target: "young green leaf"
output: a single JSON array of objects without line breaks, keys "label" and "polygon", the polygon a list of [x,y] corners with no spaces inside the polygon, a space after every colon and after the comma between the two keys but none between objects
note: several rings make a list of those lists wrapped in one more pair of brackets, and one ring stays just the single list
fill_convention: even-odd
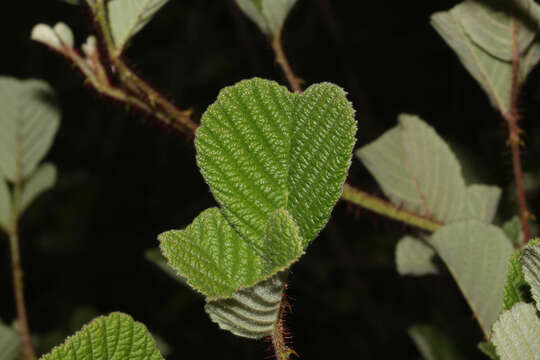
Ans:
[{"label": "young green leaf", "polygon": [[293,7],[297,0],[235,0],[240,9],[254,22],[255,22],[262,32],[269,36],[272,36],[280,32],[291,8]]},{"label": "young green leaf", "polygon": [[117,54],[121,54],[125,49],[130,39],[136,35],[153,17],[169,0],[108,0],[107,5],[108,19],[112,36],[114,41]]},{"label": "young green leaf", "polygon": [[258,283],[251,287],[237,291],[233,294],[231,298],[208,301],[205,308],[211,319],[218,324],[221,329],[227,330],[238,336],[256,339],[271,335],[272,331],[278,320],[286,276],[286,272],[279,272],[268,279]]},{"label": "young green leaf", "polygon": [[22,81],[7,77],[0,77],[0,127],[0,171],[9,181],[21,180],[33,172],[38,164],[49,150],[59,125],[60,114],[55,102],[54,92],[46,82],[38,80],[26,80]]},{"label": "young green leaf", "polygon": [[513,27],[515,22],[518,32],[518,45],[520,54],[519,83],[523,82],[528,74],[540,59],[540,43],[533,40],[537,32],[537,23],[540,18],[539,6],[532,0],[520,0],[519,9],[514,9],[515,3],[499,1],[494,2],[465,0],[449,11],[432,14],[431,21],[433,26],[448,44],[457,54],[464,66],[477,81],[488,95],[493,105],[504,114],[509,112],[512,93],[513,61]]},{"label": "young green leaf", "polygon": [[488,224],[492,222],[495,216],[501,194],[501,189],[496,186],[481,185],[475,184],[467,187],[466,197],[467,196],[466,204],[467,204],[466,208],[467,218],[477,219],[478,220]]},{"label": "young green leaf", "polygon": [[439,329],[437,327],[427,324],[417,324],[412,326],[408,329],[408,333],[415,343],[424,360],[458,360],[463,358],[459,351],[451,339]]},{"label": "young green leaf", "polygon": [[11,195],[7,184],[5,180],[0,176],[0,229],[6,230],[10,227],[11,207]]},{"label": "young green leaf", "polygon": [[510,310],[516,303],[523,302],[527,302],[529,295],[529,286],[525,279],[520,260],[522,254],[522,250],[516,250],[509,261],[509,270],[504,289],[503,302],[503,310]]},{"label": "young green leaf", "polygon": [[375,141],[357,150],[356,154],[375,178],[384,192],[391,200],[395,204],[409,211],[427,216],[444,223],[450,223],[463,217],[466,201],[466,187],[461,172],[460,164],[448,146],[431,127],[415,116],[409,115],[400,115],[398,120],[399,124],[388,131]]},{"label": "young green leaf", "polygon": [[397,270],[400,275],[408,275],[419,276],[431,274],[438,274],[438,270],[433,262],[433,259],[436,255],[432,247],[419,239],[409,236],[405,236],[400,239],[396,247],[396,262]]},{"label": "young green leaf", "polygon": [[522,303],[518,303],[510,310],[504,311],[493,326],[493,332],[492,339],[501,360],[537,360],[540,353],[540,320],[533,305]]},{"label": "young green leaf", "polygon": [[24,183],[23,185],[21,197],[20,213],[22,213],[33,201],[36,198],[44,192],[52,188],[56,181],[57,172],[56,167],[52,164],[48,163],[42,165],[33,173],[29,177]]},{"label": "young green leaf", "polygon": [[484,333],[488,335],[492,326],[503,307],[503,300],[504,282],[508,273],[508,262],[513,252],[513,247],[500,229],[494,226],[486,224],[476,220],[468,220],[444,226],[435,232],[431,239],[431,243],[447,266],[473,311]]},{"label": "young green leaf", "polygon": [[144,325],[133,320],[130,316],[120,313],[113,313],[106,317],[105,316],[97,318],[87,325],[82,328],[79,332],[68,338],[64,344],[56,347],[48,354],[43,356],[40,360],[63,360],[82,359],[105,360],[164,360],[156,348],[155,343],[147,329]]},{"label": "young green leaf", "polygon": [[535,300],[538,311],[540,311],[540,239],[536,239],[535,243],[531,243],[526,246],[523,250],[523,254],[520,259],[523,267],[523,272],[525,279],[530,286],[533,299]]},{"label": "young green leaf", "polygon": [[21,350],[22,344],[22,338],[18,335],[9,327],[5,325],[0,322],[0,360],[15,360],[19,358]]},{"label": "young green leaf", "polygon": [[303,252],[302,241],[298,233],[298,229],[286,211],[279,209],[270,215],[263,244],[259,245],[242,238],[228,222],[218,208],[210,208],[201,213],[186,230],[172,230],[159,235],[162,250],[171,265],[178,271],[178,275],[187,279],[189,285],[198,290],[210,300],[231,297],[235,291],[254,285],[258,282],[263,280],[288,267],[300,257]]},{"label": "young green leaf", "polygon": [[217,100],[204,114],[196,136],[197,161],[203,175],[226,218],[241,235],[256,248],[261,248],[269,215],[277,209],[287,210],[298,227],[305,246],[309,244],[327,222],[331,212],[341,193],[350,164],[356,129],[353,110],[342,89],[332,84],[326,83],[314,85],[301,94],[292,93],[275,82],[261,79],[245,80],[222,90]]}]

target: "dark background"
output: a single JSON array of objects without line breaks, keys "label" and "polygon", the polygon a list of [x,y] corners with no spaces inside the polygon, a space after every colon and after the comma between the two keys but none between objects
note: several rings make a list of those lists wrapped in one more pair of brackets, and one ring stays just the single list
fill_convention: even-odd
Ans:
[{"label": "dark background", "polygon": [[[197,168],[192,143],[148,117],[128,110],[94,93],[68,62],[28,39],[33,24],[66,21],[73,29],[80,44],[93,29],[92,19],[81,8],[53,0],[19,0],[0,14],[0,74],[24,78],[35,77],[48,80],[57,91],[63,114],[61,128],[48,158],[59,168],[58,185],[36,202],[23,217],[21,238],[30,326],[43,353],[98,314],[119,310],[131,314],[172,347],[167,359],[261,359],[269,355],[268,343],[245,340],[218,329],[203,311],[204,300],[144,259],[145,250],[157,247],[157,233],[186,226],[204,209],[215,203]],[[461,159],[467,181],[500,185],[505,190],[497,222],[510,218],[514,212],[511,165],[504,122],[446,44],[429,25],[429,14],[452,7],[455,1],[355,1],[299,0],[287,23],[284,35],[286,52],[297,74],[309,84],[327,80],[345,87],[358,113],[358,147],[372,140],[394,125],[399,112],[418,114],[437,129]],[[407,327],[420,322],[434,323],[450,335],[467,358],[482,356],[475,348],[482,335],[456,285],[447,273],[437,277],[403,278],[396,273],[393,256],[397,240],[414,229],[339,202],[327,227],[293,268],[288,293],[294,308],[286,323],[294,335],[293,346],[303,359],[384,358],[416,359],[420,356],[407,334]],[[172,0],[134,41],[126,56],[139,74],[184,108],[193,107],[196,119],[216,97],[219,90],[242,79],[257,76],[285,82],[264,37],[229,0]],[[539,207],[537,188],[540,173],[534,165],[540,152],[538,112],[538,72],[533,73],[523,91],[521,105],[526,144],[524,158],[531,211],[535,213]],[[0,236],[0,318],[9,322],[15,318],[7,242]],[[355,159],[349,180],[364,190],[381,196],[368,172]]]}]

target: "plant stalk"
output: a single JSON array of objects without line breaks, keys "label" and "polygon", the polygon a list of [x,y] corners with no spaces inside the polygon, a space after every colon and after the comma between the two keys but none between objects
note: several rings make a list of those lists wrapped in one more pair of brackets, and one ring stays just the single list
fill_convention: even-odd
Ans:
[{"label": "plant stalk", "polygon": [[273,37],[271,43],[273,50],[275,54],[275,60],[280,66],[286,78],[289,83],[292,90],[298,93],[302,91],[301,85],[301,81],[294,73],[292,69],[284,52],[282,44],[282,32],[280,29]]},{"label": "plant stalk", "polygon": [[20,130],[20,126],[17,126],[16,139],[16,154],[17,152],[14,184],[13,191],[13,196],[10,227],[7,232],[9,237],[13,282],[14,296],[18,321],[23,342],[22,358],[26,360],[34,359],[35,357],[28,321],[25,303],[24,291],[23,272],[20,252],[18,232],[19,231],[18,224],[19,219],[22,184],[22,169],[20,152],[21,141]]},{"label": "plant stalk", "polygon": [[523,183],[523,174],[520,153],[520,147],[522,143],[520,138],[521,130],[518,125],[520,119],[518,107],[520,59],[518,37],[518,25],[514,18],[512,21],[513,57],[513,68],[512,81],[510,109],[507,114],[503,114],[508,126],[509,134],[508,143],[511,149],[512,157],[513,173],[516,186],[520,219],[525,242],[529,241],[530,235],[529,222],[530,214],[527,208],[526,198]]},{"label": "plant stalk", "polygon": [[341,198],[344,200],[366,209],[387,217],[394,219],[429,232],[434,232],[444,224],[426,217],[399,208],[389,202],[354,188],[349,184],[345,182]]}]

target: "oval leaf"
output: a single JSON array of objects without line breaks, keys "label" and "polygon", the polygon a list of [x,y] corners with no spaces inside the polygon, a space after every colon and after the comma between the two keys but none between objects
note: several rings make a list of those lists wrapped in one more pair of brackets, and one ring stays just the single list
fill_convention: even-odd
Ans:
[{"label": "oval leaf", "polygon": [[400,239],[396,247],[396,262],[397,270],[400,275],[409,275],[418,276],[432,274],[438,274],[438,270],[433,262],[433,259],[436,255],[432,247],[418,239],[410,236],[406,236]]},{"label": "oval leaf", "polygon": [[9,190],[8,186],[5,180],[0,176],[0,228],[6,230],[10,227],[11,209],[11,194]]},{"label": "oval leaf", "polygon": [[501,360],[537,360],[540,353],[540,320],[537,315],[534,307],[530,304],[518,303],[510,310],[503,312],[493,327],[493,334],[492,339]]},{"label": "oval leaf", "polygon": [[432,128],[416,116],[408,115],[400,115],[398,120],[399,124],[371,143],[359,149],[356,154],[374,177],[393,203],[409,211],[429,217],[444,223],[449,223],[463,217],[463,210],[465,206],[466,190],[459,163],[449,147]]},{"label": "oval leaf", "polygon": [[48,354],[43,356],[40,360],[63,360],[82,359],[105,360],[127,359],[134,360],[163,360],[163,359],[156,347],[155,343],[147,329],[144,325],[133,320],[130,316],[120,313],[112,313],[110,316],[97,318],[87,325],[82,328],[79,332],[68,338],[64,344],[56,347]]},{"label": "oval leaf", "polygon": [[290,10],[298,0],[236,0],[236,2],[240,8],[251,20],[257,24],[261,31],[267,35],[272,36],[280,32]]},{"label": "oval leaf", "polygon": [[5,325],[0,322],[0,360],[14,360],[19,359],[21,351],[22,345],[22,338],[9,327]]},{"label": "oval leaf", "polygon": [[504,283],[508,273],[508,262],[513,252],[513,247],[500,229],[494,226],[485,224],[476,220],[469,220],[444,226],[435,232],[430,241],[450,271],[472,309],[485,334],[489,334],[492,325],[503,308],[503,293]]},{"label": "oval leaf", "polygon": [[24,182],[21,197],[20,213],[24,212],[29,205],[40,195],[53,187],[56,181],[57,174],[56,167],[52,164],[43,164]]},{"label": "oval leaf", "polygon": [[170,0],[108,0],[107,5],[108,17],[110,28],[115,45],[118,54],[122,53],[130,39],[142,29],[153,17],[157,11],[161,9]]},{"label": "oval leaf", "polygon": [[50,86],[41,80],[28,80],[22,81],[7,77],[0,77],[0,127],[0,171],[9,181],[21,180],[34,171],[36,167],[48,151],[59,126],[60,113],[56,105],[54,93]]}]

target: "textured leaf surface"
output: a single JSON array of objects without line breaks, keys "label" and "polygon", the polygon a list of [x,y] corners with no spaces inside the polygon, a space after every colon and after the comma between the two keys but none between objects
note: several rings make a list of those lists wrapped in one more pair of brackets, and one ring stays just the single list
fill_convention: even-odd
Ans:
[{"label": "textured leaf surface", "polygon": [[[464,66],[477,81],[488,95],[493,105],[503,113],[508,113],[510,105],[512,78],[512,21],[507,12],[499,11],[501,6],[507,6],[503,1],[489,2],[466,0],[447,12],[441,12],[433,14],[431,20],[432,24],[447,43],[457,54]],[[524,81],[527,75],[540,59],[540,46],[538,42],[531,43],[537,31],[530,26],[528,20],[518,18],[519,47],[522,52],[520,62],[520,82]],[[538,21],[538,5],[532,0],[519,0],[520,7],[530,9],[526,12],[534,18],[533,22]]]},{"label": "textured leaf surface", "polygon": [[130,316],[120,313],[114,313],[106,317],[100,317],[94,320],[89,324],[83,327],[81,331],[68,338],[64,344],[56,347],[48,354],[43,356],[40,360],[66,360],[81,359],[104,360],[161,360],[163,359],[156,347],[155,343],[147,329],[144,325],[133,320]]},{"label": "textured leaf surface", "polygon": [[211,208],[203,212],[184,230],[172,230],[159,235],[162,250],[171,265],[177,270],[179,275],[186,278],[189,284],[209,298],[210,300],[229,297],[239,289],[252,286],[259,282],[288,267],[300,257],[303,252],[302,240],[298,233],[298,229],[287,212],[281,209],[276,210],[269,218],[263,244],[254,244],[244,239],[232,228],[218,208]]},{"label": "textured leaf surface", "polygon": [[510,310],[504,311],[493,327],[493,333],[492,340],[495,345],[501,360],[538,360],[540,355],[540,320],[537,315],[534,306],[530,304],[518,303]]},{"label": "textured leaf surface", "polygon": [[501,194],[501,189],[496,186],[479,185],[475,184],[475,185],[468,186],[466,194],[467,212],[467,218],[477,219],[478,220],[488,224],[492,222],[495,216]]},{"label": "textured leaf surface", "polygon": [[0,77],[0,127],[0,171],[9,181],[14,181],[17,175],[17,169],[20,169],[20,177],[23,178],[32,173],[37,165],[44,157],[51,145],[59,125],[60,114],[55,102],[53,90],[45,82],[38,80],[26,80],[22,81],[7,77]]},{"label": "textured leaf surface", "polygon": [[431,217],[444,223],[449,223],[463,216],[463,211],[465,207],[466,187],[461,173],[461,168],[456,158],[447,145],[432,128],[416,116],[408,115],[400,115],[397,126],[388,131],[375,141],[359,149],[356,154],[375,178],[385,193],[393,203],[409,211]]},{"label": "textured leaf surface", "polygon": [[18,335],[9,327],[5,325],[0,322],[0,360],[14,360],[18,359],[21,351],[22,342],[22,338]]},{"label": "textured leaf surface", "polygon": [[210,106],[204,115],[196,136],[197,161],[203,175],[227,219],[240,234],[258,249],[262,247],[268,216],[274,211],[281,208],[287,210],[299,228],[305,246],[315,237],[328,220],[333,207],[339,198],[351,160],[352,149],[355,141],[356,127],[353,110],[342,89],[329,83],[314,85],[301,94],[290,93],[286,88],[268,80],[251,79],[222,90],[216,102]]},{"label": "textured leaf surface", "polygon": [[110,27],[113,39],[118,53],[121,53],[125,48],[129,40],[136,34],[152,19],[156,12],[162,8],[170,0],[110,0],[106,2]]},{"label": "textured leaf surface", "polygon": [[426,360],[457,360],[463,358],[449,337],[434,326],[426,324],[417,324],[408,329],[409,336],[412,338],[422,356]]},{"label": "textured leaf surface", "polygon": [[5,230],[9,228],[9,225],[11,213],[11,195],[7,184],[5,180],[0,176],[0,228],[3,228]]},{"label": "textured leaf surface", "polygon": [[522,250],[516,250],[509,261],[509,268],[505,286],[504,288],[503,303],[503,310],[509,310],[517,303],[522,302],[526,302],[529,294],[529,286],[525,279],[520,260],[522,254]]},{"label": "textured leaf surface", "polygon": [[428,245],[424,242],[416,238],[410,236],[406,236],[400,239],[396,247],[396,264],[399,275],[411,275],[418,276],[430,274],[437,274],[438,270],[433,262],[433,258],[435,257],[435,251]]},{"label": "textured leaf surface", "polygon": [[163,256],[161,251],[158,247],[154,249],[148,249],[145,253],[145,258],[154,264],[168,275],[176,280],[182,284],[186,286],[187,282],[185,278],[179,276],[177,271],[172,267],[168,265],[167,259]]},{"label": "textured leaf surface", "polygon": [[530,286],[532,296],[536,303],[538,311],[540,311],[540,240],[536,239],[535,244],[530,244],[523,249],[523,254],[521,258],[521,262],[523,266],[523,272],[525,279]]},{"label": "textured leaf surface", "polygon": [[259,338],[271,335],[273,327],[278,319],[286,275],[284,272],[280,272],[268,279],[258,283],[254,286],[235,292],[231,298],[216,300],[207,302],[205,308],[211,319],[219,325],[222,329],[230,331],[236,335],[249,338]]},{"label": "textured leaf surface", "polygon": [[273,35],[280,32],[290,10],[297,1],[298,0],[236,0],[236,2],[242,11],[254,22],[255,22],[262,32],[268,35]]},{"label": "textured leaf surface", "polygon": [[22,213],[33,201],[36,198],[44,192],[52,188],[56,181],[57,174],[56,167],[52,164],[42,164],[24,183],[21,198],[21,208],[20,213]]},{"label": "textured leaf surface", "polygon": [[503,297],[504,283],[508,273],[508,262],[513,252],[513,247],[500,229],[494,226],[485,224],[476,220],[468,220],[444,226],[433,234],[431,241],[437,252],[449,269],[476,316],[485,334],[489,334],[492,325],[503,308]]}]

